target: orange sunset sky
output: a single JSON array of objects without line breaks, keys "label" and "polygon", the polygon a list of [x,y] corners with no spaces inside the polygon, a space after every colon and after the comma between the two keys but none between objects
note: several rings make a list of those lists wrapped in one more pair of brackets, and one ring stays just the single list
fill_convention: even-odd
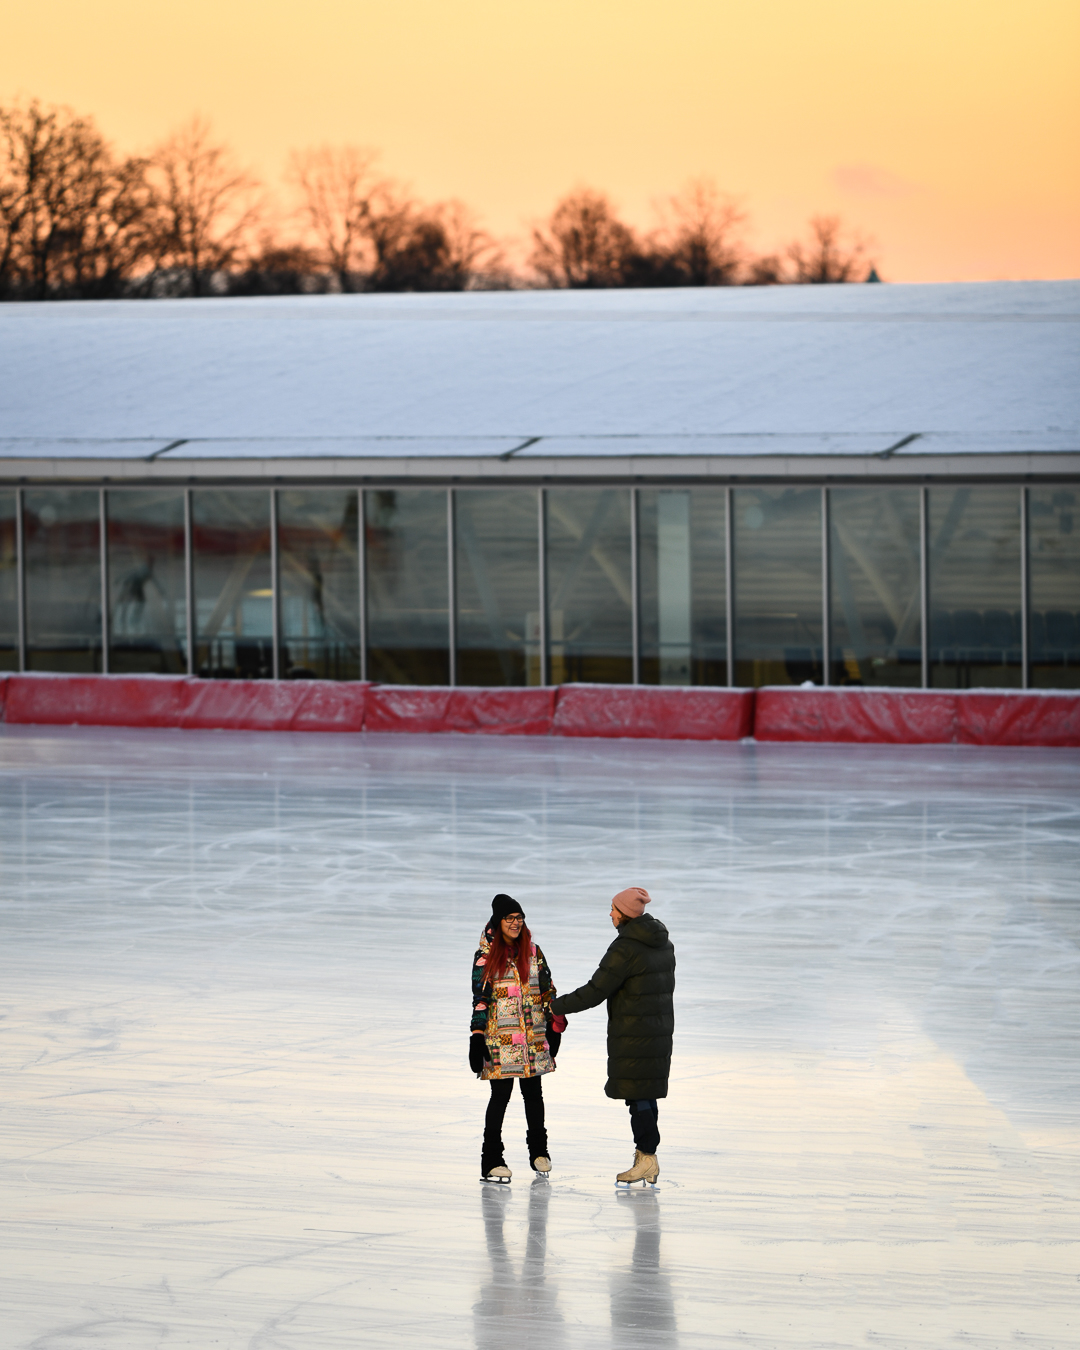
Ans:
[{"label": "orange sunset sky", "polygon": [[383,168],[428,200],[458,196],[499,236],[523,236],[569,186],[587,184],[608,190],[628,221],[652,225],[652,202],[705,173],[742,200],[750,215],[749,243],[758,251],[773,250],[800,232],[811,213],[834,211],[872,237],[886,279],[931,280],[1080,276],[1080,4],[1075,0],[766,0],[737,4],[703,0],[439,0],[351,0],[186,0],[181,6],[130,0],[40,0],[6,7],[0,37],[0,99],[32,95],[92,114],[121,150],[143,149],[197,111],[275,189],[287,150],[329,140],[377,147]]}]

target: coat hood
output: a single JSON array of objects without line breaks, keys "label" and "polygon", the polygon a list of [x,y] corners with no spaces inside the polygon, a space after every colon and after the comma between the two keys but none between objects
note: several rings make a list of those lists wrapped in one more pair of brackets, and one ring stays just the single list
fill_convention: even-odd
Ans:
[{"label": "coat hood", "polygon": [[663,948],[669,943],[668,930],[664,924],[648,913],[620,925],[618,935],[654,948]]}]

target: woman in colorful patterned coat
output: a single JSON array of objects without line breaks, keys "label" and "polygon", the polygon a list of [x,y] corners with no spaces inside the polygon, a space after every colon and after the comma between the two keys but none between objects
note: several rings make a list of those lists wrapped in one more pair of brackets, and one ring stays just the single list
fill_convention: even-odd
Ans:
[{"label": "woman in colorful patterned coat", "polygon": [[472,980],[473,1008],[470,1030],[469,1062],[473,1072],[490,1083],[491,1094],[486,1114],[480,1174],[483,1181],[506,1184],[512,1177],[503,1153],[502,1124],[515,1079],[519,1082],[526,1113],[528,1157],[533,1170],[544,1175],[550,1171],[541,1075],[553,1071],[565,1018],[554,1019],[549,1007],[556,992],[544,954],[533,942],[520,904],[502,893],[492,901],[492,914],[473,960]]}]

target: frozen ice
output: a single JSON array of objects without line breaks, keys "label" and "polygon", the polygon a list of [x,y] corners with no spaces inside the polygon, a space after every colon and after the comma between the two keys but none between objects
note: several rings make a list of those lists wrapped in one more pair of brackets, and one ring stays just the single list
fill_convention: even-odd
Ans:
[{"label": "frozen ice", "polygon": [[[7,727],[0,729],[0,1018],[1,1338],[5,1350],[165,1350],[335,1350],[339,1347],[769,1347],[1065,1347],[1080,1342],[1080,1055],[1079,759],[1069,750],[729,745],[468,737],[350,736]],[[516,895],[563,991],[586,979],[609,941],[608,898],[634,882],[648,886],[679,954],[672,1092],[661,1104],[660,1189],[618,1194],[612,1183],[633,1152],[625,1107],[604,1097],[603,1010],[571,1018],[557,1072],[544,1082],[554,1170],[550,1183],[531,1180],[518,1097],[507,1114],[508,1189],[478,1184],[483,1086],[468,1073],[469,960],[495,891]]]}]

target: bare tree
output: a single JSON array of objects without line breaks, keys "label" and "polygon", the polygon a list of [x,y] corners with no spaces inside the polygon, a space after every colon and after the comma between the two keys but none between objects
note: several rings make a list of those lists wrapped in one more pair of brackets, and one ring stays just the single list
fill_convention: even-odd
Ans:
[{"label": "bare tree", "polygon": [[0,294],[39,298],[122,294],[128,276],[147,249],[146,223],[150,197],[145,178],[145,163],[137,158],[117,161],[91,119],[79,117],[66,108],[46,108],[35,101],[0,109]]},{"label": "bare tree", "polygon": [[368,289],[376,291],[441,291],[464,290],[471,285],[485,266],[497,266],[501,257],[489,235],[477,226],[473,213],[458,200],[423,207],[398,188],[386,184],[374,198],[366,231],[375,257],[366,281]]},{"label": "bare tree", "polygon": [[681,192],[668,198],[662,213],[668,218],[657,239],[657,245],[668,257],[682,279],[674,284],[697,286],[734,285],[744,260],[744,248],[738,236],[739,227],[745,223],[746,216],[733,198],[720,192],[714,181],[706,177],[689,180]]},{"label": "bare tree", "polygon": [[137,293],[136,277],[140,270],[145,270],[153,254],[153,194],[146,177],[146,160],[139,158],[128,158],[114,164],[111,173],[104,174],[99,184],[84,202],[80,229],[73,232],[72,242],[63,260],[62,274],[64,293],[85,298],[99,298]]},{"label": "bare tree", "polygon": [[328,279],[318,252],[301,244],[282,241],[269,230],[263,230],[253,248],[246,250],[239,264],[229,273],[226,288],[229,295],[269,295],[322,293],[328,289]]},{"label": "bare tree", "polygon": [[780,285],[786,282],[783,264],[779,256],[774,253],[751,258],[746,267],[743,284],[751,286]]},{"label": "bare tree", "polygon": [[196,117],[155,148],[148,165],[155,196],[157,268],[176,272],[186,293],[193,295],[207,294],[212,288],[214,274],[228,268],[236,259],[246,238],[259,219],[260,205],[255,199],[258,182],[249,172],[237,166],[228,148],[212,141],[209,123]]},{"label": "bare tree", "polygon": [[302,213],[328,268],[335,276],[343,293],[354,289],[354,281],[366,267],[370,248],[370,229],[377,200],[387,196],[387,183],[374,172],[376,152],[352,145],[324,146],[291,152],[285,176],[300,196]]},{"label": "bare tree", "polygon": [[437,219],[445,240],[445,275],[455,283],[444,289],[466,289],[482,278],[506,279],[503,253],[487,231],[479,228],[474,211],[458,199],[452,199],[429,209],[432,216]]},{"label": "bare tree", "polygon": [[867,244],[857,235],[845,239],[839,216],[814,216],[810,222],[810,238],[806,243],[795,242],[785,252],[794,266],[793,280],[800,284],[844,283],[863,279],[867,268]]},{"label": "bare tree", "polygon": [[549,286],[571,288],[624,286],[639,246],[632,230],[618,219],[606,194],[582,187],[570,193],[557,204],[545,229],[534,229],[530,266]]}]

